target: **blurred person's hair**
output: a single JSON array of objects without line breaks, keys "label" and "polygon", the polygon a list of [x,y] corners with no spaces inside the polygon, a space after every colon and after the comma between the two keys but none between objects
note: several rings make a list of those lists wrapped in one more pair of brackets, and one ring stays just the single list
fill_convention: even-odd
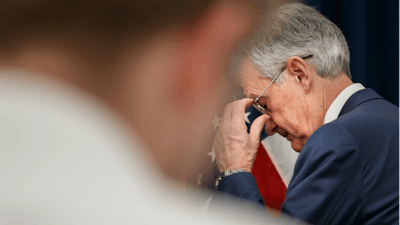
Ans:
[{"label": "blurred person's hair", "polygon": [[87,40],[84,42],[92,42],[95,48],[96,44],[104,46],[118,46],[120,40],[125,37],[136,38],[141,41],[156,31],[197,15],[203,11],[214,1],[212,0],[99,0],[95,1],[83,0],[1,0],[0,5],[0,49],[2,52],[12,49],[20,43],[24,43],[31,38],[51,38],[57,36],[62,36],[71,39],[71,42],[78,40]]},{"label": "blurred person's hair", "polygon": [[[243,50],[249,57],[255,65],[258,70],[266,77],[272,79],[279,74],[286,63],[287,59],[292,56],[299,56],[314,53],[313,57],[307,60],[321,77],[330,79],[334,79],[339,72],[344,72],[347,76],[351,78],[350,69],[350,52],[345,37],[339,28],[313,8],[301,3],[291,3],[280,6],[270,13],[264,14],[257,30],[256,34],[243,45]],[[277,82],[279,85],[284,76],[280,76]]]}]

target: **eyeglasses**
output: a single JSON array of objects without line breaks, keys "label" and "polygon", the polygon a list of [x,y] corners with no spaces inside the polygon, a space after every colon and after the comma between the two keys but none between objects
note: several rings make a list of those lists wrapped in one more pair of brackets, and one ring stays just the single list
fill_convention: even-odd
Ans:
[{"label": "eyeglasses", "polygon": [[[259,99],[272,84],[273,83],[274,83],[277,78],[283,73],[286,68],[286,63],[285,65],[281,71],[271,82],[264,90],[253,102],[253,107],[257,109],[261,114],[267,114],[266,110],[266,106],[264,107],[260,105],[258,101]],[[299,56],[303,59],[309,58],[313,56],[313,53],[309,53],[309,54],[301,56]]]}]

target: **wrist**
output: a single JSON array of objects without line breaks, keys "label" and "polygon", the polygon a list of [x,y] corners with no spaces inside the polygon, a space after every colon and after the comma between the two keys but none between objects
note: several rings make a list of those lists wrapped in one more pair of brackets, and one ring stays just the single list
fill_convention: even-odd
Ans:
[{"label": "wrist", "polygon": [[232,170],[227,170],[219,173],[219,174],[215,182],[215,189],[217,189],[220,182],[226,177],[234,174],[243,172],[251,174],[251,170],[245,169],[236,169]]},{"label": "wrist", "polygon": [[254,165],[245,165],[247,166],[239,165],[234,165],[232,166],[222,167],[218,167],[219,173],[221,173],[227,171],[231,171],[239,169],[242,170],[248,171],[250,174],[252,171],[252,166]]}]

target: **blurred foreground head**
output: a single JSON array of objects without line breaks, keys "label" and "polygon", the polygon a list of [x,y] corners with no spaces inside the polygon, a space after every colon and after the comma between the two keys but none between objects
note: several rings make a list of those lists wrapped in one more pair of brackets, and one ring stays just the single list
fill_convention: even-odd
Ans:
[{"label": "blurred foreground head", "polygon": [[135,131],[150,152],[156,164],[169,175],[182,179],[197,166],[199,150],[214,137],[207,135],[212,117],[223,106],[222,100],[227,91],[227,78],[225,74],[225,66],[231,52],[248,33],[252,29],[254,11],[248,3],[243,1],[181,0],[168,1],[160,0],[143,1],[111,0],[88,1],[84,0],[12,0],[0,2],[0,65],[3,69],[16,68],[31,72],[37,77],[49,78],[57,82],[78,87],[90,95],[94,96],[109,106]]}]

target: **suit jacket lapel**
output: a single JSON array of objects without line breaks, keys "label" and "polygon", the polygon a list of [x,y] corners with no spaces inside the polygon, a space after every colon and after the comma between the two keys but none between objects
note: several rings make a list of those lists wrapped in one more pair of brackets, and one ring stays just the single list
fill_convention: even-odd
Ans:
[{"label": "suit jacket lapel", "polygon": [[359,91],[353,94],[347,101],[343,107],[339,115],[339,117],[349,112],[359,105],[365,102],[375,99],[384,99],[380,95],[376,93],[373,89],[368,88]]}]

